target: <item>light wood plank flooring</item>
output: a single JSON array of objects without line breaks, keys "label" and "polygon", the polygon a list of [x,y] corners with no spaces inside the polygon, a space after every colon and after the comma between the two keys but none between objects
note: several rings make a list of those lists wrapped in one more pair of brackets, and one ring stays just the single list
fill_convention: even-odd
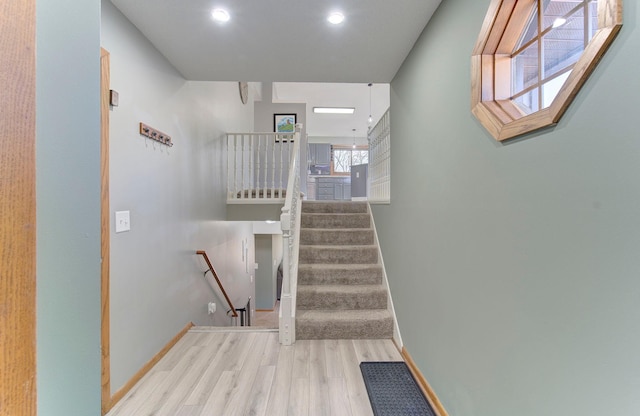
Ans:
[{"label": "light wood plank flooring", "polygon": [[307,416],[324,415],[346,416],[373,415],[359,367],[360,361],[403,361],[392,340],[302,340],[291,346],[280,346],[277,332],[238,330],[232,332],[196,327],[184,336],[161,361],[109,412],[107,416],[151,415],[184,416],[273,415]]},{"label": "light wood plank flooring", "polygon": [[277,329],[279,323],[278,319],[279,311],[279,301],[277,301],[275,305],[273,310],[269,311],[256,311],[254,318],[252,322],[252,326],[258,327],[265,328]]}]

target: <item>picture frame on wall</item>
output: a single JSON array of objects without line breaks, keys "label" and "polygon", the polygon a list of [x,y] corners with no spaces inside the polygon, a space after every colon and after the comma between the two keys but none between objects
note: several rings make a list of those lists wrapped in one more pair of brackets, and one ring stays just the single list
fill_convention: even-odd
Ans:
[{"label": "picture frame on wall", "polygon": [[[293,142],[293,135],[295,132],[295,127],[297,120],[297,114],[293,113],[283,113],[279,114],[274,114],[274,132],[281,134],[292,135],[290,136],[281,137],[283,142]],[[280,142],[280,136],[276,136],[276,142]]]},{"label": "picture frame on wall", "polygon": [[297,114],[274,114],[274,132],[279,133],[295,133],[295,126],[297,118]]}]

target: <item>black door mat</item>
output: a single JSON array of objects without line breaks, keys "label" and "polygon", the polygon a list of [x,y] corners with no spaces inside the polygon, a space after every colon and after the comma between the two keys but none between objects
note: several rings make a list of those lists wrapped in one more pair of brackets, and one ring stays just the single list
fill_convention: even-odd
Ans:
[{"label": "black door mat", "polygon": [[372,407],[375,416],[436,416],[433,410],[404,362],[361,362],[360,367],[367,390]]}]

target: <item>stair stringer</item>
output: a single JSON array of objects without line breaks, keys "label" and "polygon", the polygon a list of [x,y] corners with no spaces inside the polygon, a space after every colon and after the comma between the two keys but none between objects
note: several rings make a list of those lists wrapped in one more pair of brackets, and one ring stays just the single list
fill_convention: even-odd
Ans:
[{"label": "stair stringer", "polygon": [[368,211],[371,222],[371,226],[374,232],[374,242],[378,251],[378,261],[382,268],[382,283],[387,293],[387,308],[393,318],[393,340],[397,347],[402,351],[403,344],[401,335],[394,306],[391,292],[385,266],[377,231],[370,203],[367,201]]}]

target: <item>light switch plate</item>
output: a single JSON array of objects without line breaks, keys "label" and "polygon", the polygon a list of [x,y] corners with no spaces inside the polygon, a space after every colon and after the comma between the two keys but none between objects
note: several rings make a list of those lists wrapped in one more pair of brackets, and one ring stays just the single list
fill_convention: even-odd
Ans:
[{"label": "light switch plate", "polygon": [[115,107],[119,105],[119,94],[118,92],[114,90],[110,90],[110,105],[114,106]]},{"label": "light switch plate", "polygon": [[115,214],[115,233],[125,232],[130,230],[130,211],[116,211]]}]

